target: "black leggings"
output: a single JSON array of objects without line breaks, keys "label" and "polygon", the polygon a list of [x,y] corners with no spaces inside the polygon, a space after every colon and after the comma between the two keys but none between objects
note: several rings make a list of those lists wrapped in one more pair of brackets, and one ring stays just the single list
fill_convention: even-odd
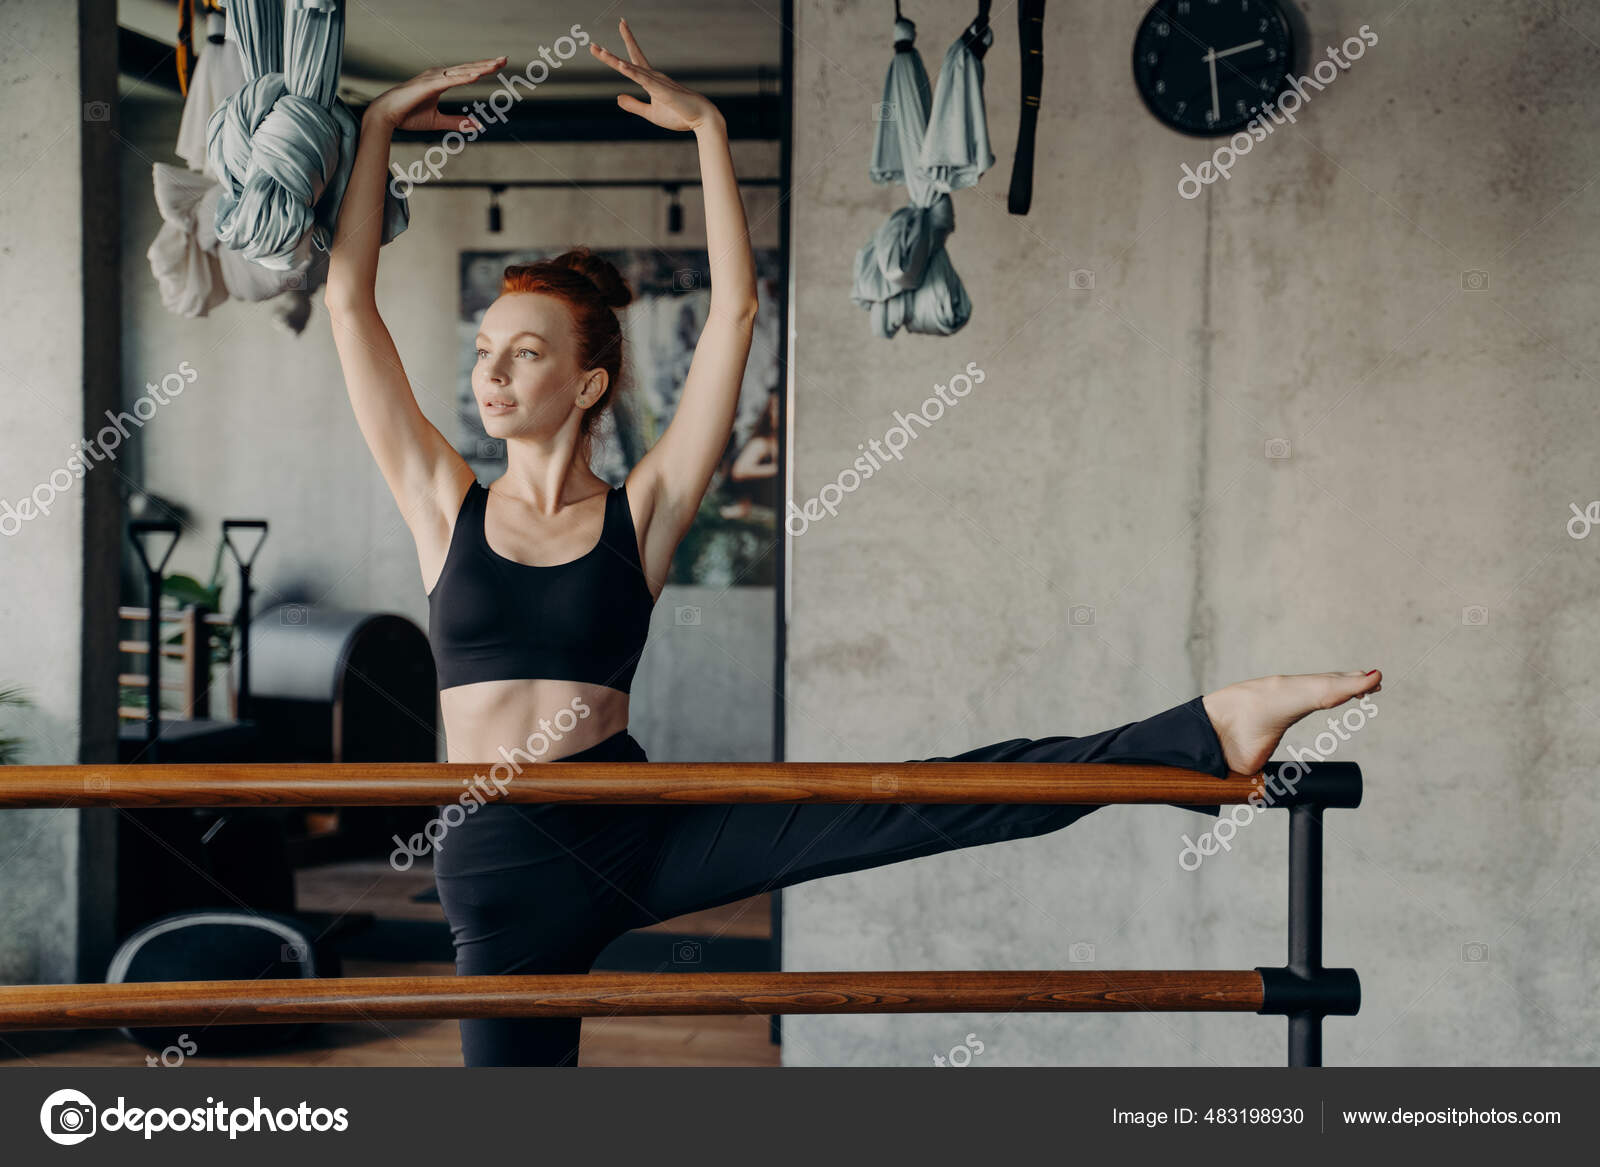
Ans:
[{"label": "black leggings", "polygon": [[[624,932],[805,881],[972,846],[1041,835],[1081,819],[1099,806],[1020,803],[938,804],[835,803],[654,805],[608,805],[487,803],[448,831],[435,857],[436,886],[453,935],[458,975],[587,973],[602,949]],[[935,761],[1144,763],[1170,765],[1227,777],[1222,748],[1199,697],[1155,716],[1090,736],[1014,739]],[[466,1066],[576,1066],[580,1018],[462,1019],[459,1026]],[[644,751],[625,730],[593,747],[557,761],[647,761]],[[1186,808],[1217,815],[1219,805]]]}]

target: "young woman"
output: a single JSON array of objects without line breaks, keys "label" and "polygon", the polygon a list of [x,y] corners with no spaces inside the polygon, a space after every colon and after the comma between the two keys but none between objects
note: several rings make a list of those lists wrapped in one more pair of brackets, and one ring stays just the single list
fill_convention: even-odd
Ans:
[{"label": "young woman", "polygon": [[[628,62],[593,44],[592,54],[646,91],[649,103],[619,95],[622,108],[667,129],[695,134],[702,173],[711,274],[710,311],[670,426],[616,488],[595,475],[586,456],[591,428],[619,391],[624,355],[616,313],[632,296],[615,267],[582,249],[506,270],[500,295],[482,315],[472,385],[487,432],[506,441],[508,469],[487,488],[419,409],[373,297],[388,153],[393,130],[468,128],[436,110],[440,93],[494,71],[505,58],[429,71],[383,94],[369,106],[336,234],[325,297],[357,422],[415,538],[429,613],[450,762],[646,761],[628,730],[629,687],[670,562],[729,440],[757,308],[754,266],[723,119],[713,104],[652,69],[623,21]],[[655,806],[516,805],[488,800],[449,831],[435,857],[435,876],[463,975],[587,972],[602,948],[626,931],[803,881],[969,846],[1045,834],[1098,808],[1032,804],[806,804]],[[1203,771],[1221,778],[1259,773],[1290,724],[1380,687],[1375,671],[1264,677],[1205,694],[1151,718],[1088,736],[1011,740],[960,754],[961,761],[1153,762]],[[465,1019],[459,1026],[466,1065],[576,1065],[579,1019]]]}]

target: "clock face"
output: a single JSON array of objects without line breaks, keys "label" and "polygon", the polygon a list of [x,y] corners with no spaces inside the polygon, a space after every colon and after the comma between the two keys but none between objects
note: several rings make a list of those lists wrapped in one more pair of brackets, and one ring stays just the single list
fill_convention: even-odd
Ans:
[{"label": "clock face", "polygon": [[1294,59],[1291,28],[1276,0],[1158,0],[1144,17],[1135,40],[1133,63],[1135,80],[1144,101],[1154,115],[1174,129],[1197,136],[1223,136],[1239,131],[1284,89]]}]

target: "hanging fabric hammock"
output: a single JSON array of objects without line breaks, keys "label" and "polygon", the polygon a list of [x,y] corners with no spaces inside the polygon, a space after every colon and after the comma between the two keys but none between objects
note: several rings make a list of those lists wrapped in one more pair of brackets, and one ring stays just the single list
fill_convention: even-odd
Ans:
[{"label": "hanging fabric hammock", "polygon": [[875,122],[873,148],[868,175],[875,184],[906,183],[914,201],[926,203],[923,181],[915,169],[925,134],[932,92],[922,57],[915,47],[916,25],[908,19],[897,16],[894,25],[894,53],[886,75],[882,103]]},{"label": "hanging fabric hammock", "polygon": [[157,162],[152,166],[154,196],[163,224],[146,253],[166,310],[187,317],[202,317],[230,298],[256,302],[285,296],[285,302],[274,306],[274,319],[297,334],[303,326],[310,294],[326,279],[326,253],[318,252],[287,270],[272,270],[219,243],[216,234],[216,212],[222,191],[207,161],[206,127],[215,108],[244,85],[244,66],[236,46],[227,37],[220,12],[209,14],[210,29],[188,87],[175,152],[188,163],[189,169]]},{"label": "hanging fabric hammock", "polygon": [[226,300],[263,301],[283,296],[296,302],[275,305],[276,319],[298,334],[294,321],[304,317],[305,306],[297,301],[315,291],[326,279],[327,253],[315,252],[304,263],[286,271],[271,270],[219,244],[215,232],[216,211],[222,188],[207,174],[158,162],[152,168],[155,199],[164,223],[146,253],[166,310],[187,317],[203,317]]},{"label": "hanging fabric hammock", "polygon": [[207,158],[209,120],[219,105],[245,85],[244,64],[235,42],[226,36],[226,22],[218,12],[208,19],[215,27],[204,40],[189,83],[174,152],[193,170],[202,170],[217,177]]},{"label": "hanging fabric hammock", "polygon": [[983,70],[981,55],[994,40],[982,10],[979,19],[946,51],[936,94],[930,92],[926,70],[915,44],[915,24],[897,13],[894,28],[894,55],[889,65],[869,165],[869,177],[877,184],[905,182],[911,203],[895,211],[856,254],[852,301],[869,310],[873,333],[889,339],[902,327],[911,332],[950,336],[970,319],[971,303],[944,247],[955,226],[950,191],[972,186],[992,164],[982,92]]},{"label": "hanging fabric hammock", "polygon": [[[355,155],[359,126],[352,112],[336,94],[344,40],[344,0],[233,0],[228,9],[233,33],[244,61],[245,85],[213,113],[207,129],[207,157],[224,190],[216,211],[217,239],[265,267],[284,271],[304,259],[307,239],[323,252],[331,246],[339,209]],[[393,240],[408,224],[408,204],[386,189],[383,243]]]},{"label": "hanging fabric hammock", "polygon": [[943,63],[918,161],[918,170],[936,190],[950,192],[977,185],[981,175],[995,164],[988,134],[983,90],[984,70],[980,54],[993,42],[993,34],[985,22],[981,46],[975,53],[970,31],[949,46]]}]

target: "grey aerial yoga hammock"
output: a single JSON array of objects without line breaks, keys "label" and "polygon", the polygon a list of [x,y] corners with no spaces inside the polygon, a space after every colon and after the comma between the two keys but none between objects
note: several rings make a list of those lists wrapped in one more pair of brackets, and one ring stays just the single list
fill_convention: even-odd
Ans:
[{"label": "grey aerial yoga hammock", "polygon": [[970,301],[944,247],[955,223],[949,192],[973,186],[994,161],[988,139],[982,90],[983,68],[980,56],[994,38],[982,11],[979,18],[946,52],[936,93],[930,93],[926,69],[915,47],[915,23],[897,15],[894,26],[895,52],[886,75],[883,102],[876,125],[868,176],[877,184],[905,181],[911,203],[893,212],[856,255],[852,300],[870,311],[874,333],[887,339],[903,327],[909,332],[950,335],[964,326],[971,314]]},{"label": "grey aerial yoga hammock", "polygon": [[157,162],[151,166],[155,200],[163,222],[146,253],[165,308],[186,317],[201,317],[231,298],[246,301],[278,300],[270,309],[272,319],[296,333],[302,330],[311,295],[325,280],[329,254],[315,251],[305,262],[283,270],[272,270],[217,242],[216,213],[222,190],[208,164],[206,132],[210,117],[220,103],[239,91],[244,83],[244,65],[234,42],[227,38],[221,12],[208,12],[208,33],[188,87],[175,152],[188,163],[188,168]]},{"label": "grey aerial yoga hammock", "polygon": [[[207,125],[207,159],[223,188],[216,212],[217,240],[266,267],[284,271],[305,257],[306,240],[325,251],[331,246],[339,209],[353,164],[359,129],[355,116],[336,95],[344,38],[344,0],[232,0],[227,10],[245,68],[245,86],[216,108]],[[408,206],[386,186],[382,242],[386,243],[403,231],[408,223]]]}]

